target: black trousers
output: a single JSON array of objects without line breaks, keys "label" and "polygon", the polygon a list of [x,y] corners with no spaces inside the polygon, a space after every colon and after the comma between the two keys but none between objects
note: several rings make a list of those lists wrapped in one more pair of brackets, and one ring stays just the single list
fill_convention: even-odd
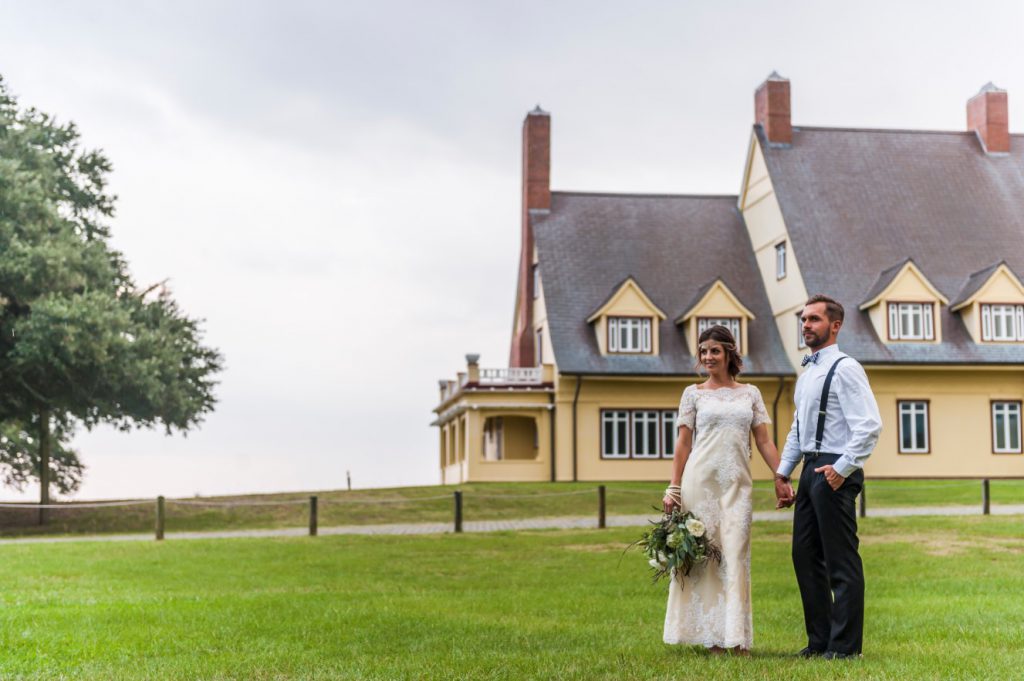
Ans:
[{"label": "black trousers", "polygon": [[809,647],[814,650],[858,654],[862,652],[864,611],[864,579],[862,562],[858,552],[859,544],[854,500],[863,487],[863,472],[859,470],[851,474],[837,491],[832,489],[822,473],[815,473],[813,469],[836,462],[838,455],[823,453],[814,460],[805,457],[795,504],[792,555],[802,601]]}]

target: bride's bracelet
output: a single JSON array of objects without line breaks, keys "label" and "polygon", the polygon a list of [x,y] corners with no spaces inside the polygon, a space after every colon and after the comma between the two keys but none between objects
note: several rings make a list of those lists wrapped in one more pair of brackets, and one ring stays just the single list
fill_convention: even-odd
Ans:
[{"label": "bride's bracelet", "polygon": [[665,495],[674,501],[681,504],[681,487],[678,485],[670,485],[666,488]]}]

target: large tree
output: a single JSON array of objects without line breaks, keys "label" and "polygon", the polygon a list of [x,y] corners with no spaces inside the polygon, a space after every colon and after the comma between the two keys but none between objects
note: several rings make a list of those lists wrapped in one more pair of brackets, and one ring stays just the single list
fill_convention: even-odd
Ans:
[{"label": "large tree", "polygon": [[186,316],[162,285],[140,289],[130,276],[125,258],[110,245],[109,220],[113,217],[115,199],[106,186],[111,164],[100,151],[82,149],[77,127],[32,108],[21,108],[0,77],[0,477],[17,487],[34,477],[40,479],[41,503],[48,503],[51,485],[64,492],[78,488],[83,467],[67,444],[77,426],[90,428],[105,422],[126,431],[135,427],[163,427],[168,433],[193,429],[214,406],[214,377],[223,363],[218,351],[203,345],[199,321]]}]

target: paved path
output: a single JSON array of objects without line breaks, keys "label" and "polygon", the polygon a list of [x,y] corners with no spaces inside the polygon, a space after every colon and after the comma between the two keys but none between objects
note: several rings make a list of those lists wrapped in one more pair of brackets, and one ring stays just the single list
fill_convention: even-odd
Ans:
[{"label": "paved path", "polygon": [[[544,529],[595,529],[598,521],[593,517],[554,517],[511,520],[465,521],[462,528],[467,532],[484,532]],[[319,527],[319,535],[386,535],[439,534],[453,531],[453,523],[420,523],[416,524],[392,524]],[[165,534],[168,540],[225,538],[307,536],[309,531],[305,527],[195,532],[173,532]],[[959,516],[981,515],[980,506],[966,506],[907,507],[868,509],[867,517],[900,517],[930,515]],[[135,541],[154,541],[153,533],[141,534],[120,534],[17,538],[0,540],[0,545],[12,545],[36,543]],[[606,517],[608,527],[636,527],[646,525],[649,520],[658,520],[658,515],[614,515]],[[753,513],[755,521],[791,522],[792,511],[762,511]],[[1024,504],[991,506],[991,515],[1024,515]]]}]

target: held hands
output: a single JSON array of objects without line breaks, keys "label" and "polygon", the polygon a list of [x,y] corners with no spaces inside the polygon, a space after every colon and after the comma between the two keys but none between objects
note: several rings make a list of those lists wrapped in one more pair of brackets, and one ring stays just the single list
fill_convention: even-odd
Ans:
[{"label": "held hands", "polygon": [[814,470],[815,473],[823,472],[828,483],[834,492],[837,490],[844,484],[846,478],[836,472],[832,465],[825,465]]},{"label": "held hands", "polygon": [[780,509],[792,506],[795,500],[795,495],[791,482],[776,476],[774,482],[777,501],[776,509]]}]

